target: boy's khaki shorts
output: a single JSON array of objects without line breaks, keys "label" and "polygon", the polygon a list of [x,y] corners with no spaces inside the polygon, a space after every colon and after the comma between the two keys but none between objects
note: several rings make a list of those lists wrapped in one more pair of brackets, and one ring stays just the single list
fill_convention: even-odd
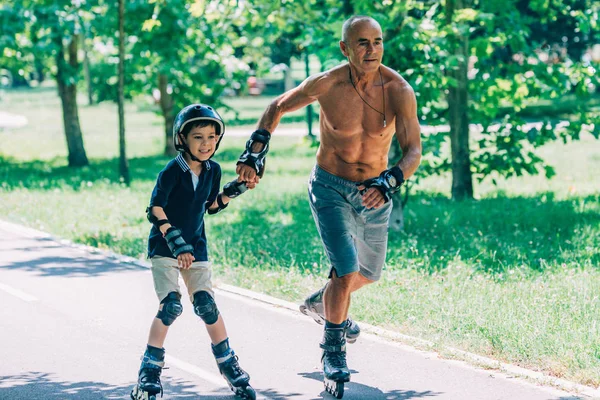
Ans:
[{"label": "boy's khaki shorts", "polygon": [[214,297],[211,280],[211,264],[207,261],[193,262],[189,270],[179,269],[177,259],[167,257],[156,256],[151,258],[153,280],[156,293],[160,302],[171,292],[178,292],[181,296],[182,294],[178,281],[180,273],[187,288],[190,300],[193,304],[193,295],[199,291],[205,291]]}]

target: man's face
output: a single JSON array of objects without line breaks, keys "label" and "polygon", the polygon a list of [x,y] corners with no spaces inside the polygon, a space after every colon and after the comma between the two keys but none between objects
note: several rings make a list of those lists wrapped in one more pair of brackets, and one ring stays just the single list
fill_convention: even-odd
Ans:
[{"label": "man's face", "polygon": [[202,161],[208,160],[216,150],[216,145],[219,138],[216,134],[214,126],[210,125],[208,126],[192,128],[188,134],[186,140],[191,153]]},{"label": "man's face", "polygon": [[365,72],[370,72],[378,69],[382,60],[384,50],[382,32],[380,27],[376,22],[369,20],[363,20],[354,24],[348,33],[348,36],[345,43],[342,41],[340,45],[343,53],[356,68]]}]

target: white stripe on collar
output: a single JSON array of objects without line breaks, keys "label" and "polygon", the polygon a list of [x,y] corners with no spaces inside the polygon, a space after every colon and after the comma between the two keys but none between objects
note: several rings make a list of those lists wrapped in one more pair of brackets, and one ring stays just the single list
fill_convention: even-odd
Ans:
[{"label": "white stripe on collar", "polygon": [[[191,170],[190,166],[188,165],[183,156],[180,152],[177,157],[175,159],[181,168],[184,172]],[[210,162],[207,160],[202,162],[203,166],[206,170],[210,170],[211,168]]]},{"label": "white stripe on collar", "polygon": [[189,166],[183,157],[183,156],[180,152],[179,154],[175,159],[183,171],[186,172],[190,170],[190,168]]}]

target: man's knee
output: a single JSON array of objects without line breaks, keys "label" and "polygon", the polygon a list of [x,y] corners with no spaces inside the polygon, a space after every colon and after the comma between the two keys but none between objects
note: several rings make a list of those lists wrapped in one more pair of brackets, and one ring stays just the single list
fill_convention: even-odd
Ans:
[{"label": "man's knee", "polygon": [[169,326],[174,322],[176,318],[182,314],[183,308],[180,300],[182,296],[176,292],[171,292],[160,302],[163,306],[161,310],[157,313],[156,318],[160,319],[164,325]]},{"label": "man's knee", "polygon": [[353,272],[340,277],[336,275],[338,274],[333,269],[331,276],[331,284],[338,290],[350,292],[353,287],[355,282],[360,276],[358,272]]},{"label": "man's knee", "polygon": [[208,292],[204,291],[199,291],[194,294],[194,298],[193,302],[194,310],[195,314],[199,316],[206,324],[211,325],[217,322],[219,314],[219,311],[215,302],[212,296]]}]

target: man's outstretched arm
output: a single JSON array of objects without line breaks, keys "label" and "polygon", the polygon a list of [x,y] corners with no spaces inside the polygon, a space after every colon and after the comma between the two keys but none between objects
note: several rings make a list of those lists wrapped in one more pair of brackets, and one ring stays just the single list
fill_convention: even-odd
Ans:
[{"label": "man's outstretched arm", "polygon": [[[268,133],[268,137],[275,130],[284,114],[297,110],[317,100],[320,94],[325,89],[325,85],[327,81],[327,75],[324,73],[312,76],[308,78],[296,88],[292,89],[273,100],[269,105],[260,118],[256,132],[260,132],[264,135]],[[257,169],[247,163],[238,162],[236,172],[239,176],[237,180],[249,182],[258,182]],[[257,141],[251,144],[250,149],[247,149],[249,153],[260,154],[268,143],[268,138],[266,143]]]}]

